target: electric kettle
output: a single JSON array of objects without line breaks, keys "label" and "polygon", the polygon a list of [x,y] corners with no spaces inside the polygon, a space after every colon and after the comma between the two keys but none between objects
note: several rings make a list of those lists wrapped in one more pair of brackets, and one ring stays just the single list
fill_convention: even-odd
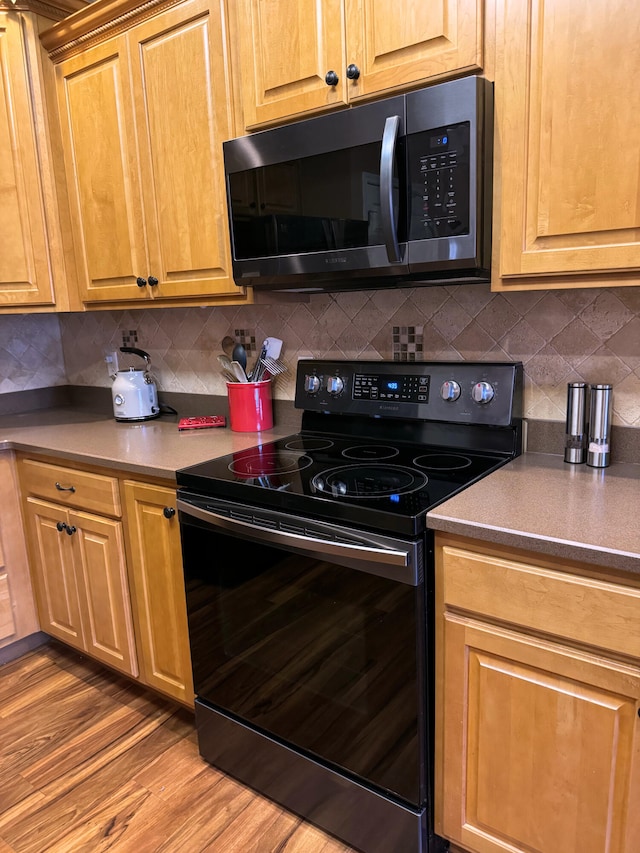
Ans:
[{"label": "electric kettle", "polygon": [[145,352],[139,349],[131,347],[121,347],[120,352],[133,354],[139,356],[145,360],[145,368],[137,368],[131,367],[125,370],[119,370],[115,375],[112,390],[112,398],[115,421],[128,422],[137,422],[157,418],[160,414],[156,384],[150,372],[150,356]]}]

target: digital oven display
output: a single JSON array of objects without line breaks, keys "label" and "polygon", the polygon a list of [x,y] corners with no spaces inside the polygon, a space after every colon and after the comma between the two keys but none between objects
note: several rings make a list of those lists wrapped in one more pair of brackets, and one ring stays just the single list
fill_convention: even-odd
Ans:
[{"label": "digital oven display", "polygon": [[353,388],[353,399],[384,400],[426,404],[429,398],[430,376],[426,375],[414,376],[409,375],[385,376],[374,374],[355,374]]}]

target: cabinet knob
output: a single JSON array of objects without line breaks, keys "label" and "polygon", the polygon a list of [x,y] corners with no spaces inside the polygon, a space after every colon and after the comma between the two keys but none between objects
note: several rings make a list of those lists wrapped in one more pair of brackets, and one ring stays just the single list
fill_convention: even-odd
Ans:
[{"label": "cabinet knob", "polygon": [[67,526],[65,522],[58,521],[56,524],[56,527],[59,533],[67,529]]},{"label": "cabinet knob", "polygon": [[175,516],[176,512],[175,508],[167,506],[163,508],[163,514],[165,518],[170,519]]},{"label": "cabinet knob", "polygon": [[55,488],[59,491],[68,491],[72,493],[75,493],[75,487],[73,486],[68,486],[66,487],[62,485],[58,482],[55,483]]},{"label": "cabinet knob", "polygon": [[141,288],[146,286],[147,285],[147,281],[146,279],[141,277],[137,277],[136,282],[137,286]]},{"label": "cabinet knob", "polygon": [[360,69],[354,64],[350,64],[346,70],[346,75],[348,79],[353,80],[357,80],[360,75]]},{"label": "cabinet knob", "polygon": [[70,536],[77,532],[77,528],[74,526],[69,526],[65,525],[66,531],[66,533]]},{"label": "cabinet knob", "polygon": [[337,73],[333,70],[329,70],[325,76],[325,83],[329,86],[334,86],[338,84],[339,80]]},{"label": "cabinet knob", "polygon": [[153,287],[157,286],[159,282],[157,278],[153,276],[149,276],[148,281],[149,286]]}]

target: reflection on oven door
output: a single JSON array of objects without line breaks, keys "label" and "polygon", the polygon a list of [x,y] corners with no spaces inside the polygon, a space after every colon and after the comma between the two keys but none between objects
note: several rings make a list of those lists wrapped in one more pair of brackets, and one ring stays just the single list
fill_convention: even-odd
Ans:
[{"label": "reflection on oven door", "polygon": [[331,764],[411,803],[420,804],[420,757],[423,747],[418,722],[421,706],[422,663],[416,649],[417,623],[424,589],[359,572],[322,560],[288,553],[284,550],[189,526],[183,540],[190,635],[196,694],[214,706],[324,762]]}]

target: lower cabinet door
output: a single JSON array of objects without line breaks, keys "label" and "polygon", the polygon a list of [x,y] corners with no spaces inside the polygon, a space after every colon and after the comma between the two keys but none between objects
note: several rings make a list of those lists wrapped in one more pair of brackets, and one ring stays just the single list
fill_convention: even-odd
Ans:
[{"label": "lower cabinet door", "polygon": [[32,556],[33,578],[38,606],[40,624],[43,631],[77,648],[84,650],[84,641],[73,553],[70,538],[66,533],[69,523],[68,509],[29,497],[26,502],[26,512]]},{"label": "lower cabinet door", "polygon": [[445,614],[441,659],[443,684],[438,697],[438,733],[436,831],[471,851],[575,851],[597,853],[607,850],[630,853],[639,849],[640,833],[637,804],[640,800],[640,668],[575,650],[553,642],[499,628],[455,614]]},{"label": "lower cabinet door", "polygon": [[146,684],[192,707],[194,698],[188,635],[180,537],[177,514],[175,509],[176,493],[172,489],[127,481],[124,488],[130,555],[129,563],[142,679]]},{"label": "lower cabinet door", "polygon": [[70,538],[74,553],[78,588],[83,606],[85,649],[87,653],[106,664],[130,675],[137,676],[138,671],[122,529],[122,522],[79,512],[70,512]]},{"label": "lower cabinet door", "polygon": [[42,630],[116,669],[130,675],[137,675],[137,664],[121,522],[71,510],[29,496],[26,501],[36,593]]}]

